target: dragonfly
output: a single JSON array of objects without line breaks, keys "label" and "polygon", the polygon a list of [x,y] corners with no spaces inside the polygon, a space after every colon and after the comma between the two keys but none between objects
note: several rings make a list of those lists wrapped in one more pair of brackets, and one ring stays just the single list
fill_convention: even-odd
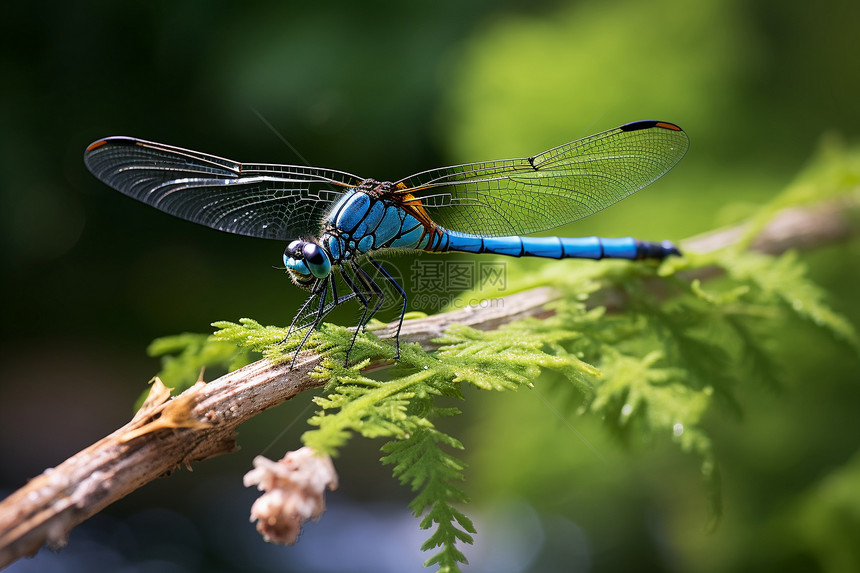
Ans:
[{"label": "dragonfly", "polygon": [[393,182],[364,178],[339,170],[286,164],[245,163],[169,145],[118,135],[95,141],[86,148],[84,162],[93,175],[112,188],[167,213],[224,232],[285,242],[283,268],[295,284],[311,293],[295,315],[284,340],[305,331],[293,357],[293,365],[311,335],[334,308],[356,299],[362,313],[346,355],[345,364],[359,334],[382,306],[387,293],[376,281],[387,281],[402,300],[395,336],[395,360],[400,358],[400,331],[407,308],[407,293],[375,257],[384,251],[485,253],[518,257],[656,260],[681,253],[671,241],[655,242],[625,238],[524,236],[561,226],[598,212],[654,182],[679,162],[690,145],[685,131],[671,122],[649,120],[630,123],[523,158],[470,163],[423,171]]}]

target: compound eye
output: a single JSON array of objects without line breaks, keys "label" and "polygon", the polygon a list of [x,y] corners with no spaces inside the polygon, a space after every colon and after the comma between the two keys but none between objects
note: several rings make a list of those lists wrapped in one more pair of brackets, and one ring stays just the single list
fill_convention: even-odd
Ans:
[{"label": "compound eye", "polygon": [[331,263],[326,253],[317,244],[311,243],[307,243],[302,248],[302,254],[311,273],[318,278],[324,278],[328,276],[331,270]]},{"label": "compound eye", "polygon": [[321,248],[317,245],[313,243],[307,243],[302,248],[302,253],[306,261],[312,264],[322,264],[325,256]]},{"label": "compound eye", "polygon": [[304,242],[300,240],[295,240],[289,243],[284,252],[285,256],[292,256],[296,254],[301,248]]}]

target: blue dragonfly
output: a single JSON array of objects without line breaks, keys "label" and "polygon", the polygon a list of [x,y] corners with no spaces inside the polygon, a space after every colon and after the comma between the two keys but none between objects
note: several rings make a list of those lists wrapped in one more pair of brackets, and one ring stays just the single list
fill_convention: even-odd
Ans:
[{"label": "blue dragonfly", "polygon": [[[381,182],[330,169],[292,165],[244,163],[168,145],[122,136],[103,138],[88,146],[83,160],[91,172],[110,187],[172,215],[225,232],[288,242],[283,257],[285,269],[295,284],[311,293],[292,321],[286,338],[298,331],[306,331],[294,354],[293,363],[311,335],[331,310],[348,301],[356,299],[363,309],[346,360],[359,332],[379,310],[386,296],[367,264],[403,298],[395,340],[395,358],[399,358],[399,333],[407,306],[405,291],[373,256],[385,250],[484,253],[518,257],[656,259],[680,254],[675,244],[624,238],[529,237],[524,235],[544,231],[591,215],[642,189],[670,170],[686,153],[690,140],[678,125],[661,121],[637,121],[556,147],[531,157],[464,164],[424,171],[394,182]],[[338,276],[349,291],[338,291]]]}]

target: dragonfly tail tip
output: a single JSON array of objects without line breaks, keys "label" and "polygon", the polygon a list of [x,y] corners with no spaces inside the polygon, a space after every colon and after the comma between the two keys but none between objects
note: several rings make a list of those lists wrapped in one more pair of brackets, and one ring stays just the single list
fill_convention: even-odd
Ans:
[{"label": "dragonfly tail tip", "polygon": [[669,256],[681,256],[681,252],[673,242],[667,240],[662,242],[636,241],[637,259],[663,259]]},{"label": "dragonfly tail tip", "polygon": [[680,249],[672,242],[667,240],[662,242],[661,245],[665,253],[665,256],[673,255],[676,256],[682,256]]}]

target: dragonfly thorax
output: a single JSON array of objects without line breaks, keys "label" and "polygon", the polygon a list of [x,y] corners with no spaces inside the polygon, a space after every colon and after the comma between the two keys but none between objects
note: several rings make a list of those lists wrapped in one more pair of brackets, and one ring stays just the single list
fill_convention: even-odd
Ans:
[{"label": "dragonfly thorax", "polygon": [[294,283],[303,288],[311,288],[316,281],[328,277],[331,271],[331,260],[328,254],[320,245],[313,241],[295,240],[286,247],[283,257],[284,263],[289,274]]},{"label": "dragonfly thorax", "polygon": [[386,181],[382,182],[369,178],[362,181],[361,184],[356,187],[356,190],[363,192],[375,197],[385,196],[395,185],[391,182]]}]

